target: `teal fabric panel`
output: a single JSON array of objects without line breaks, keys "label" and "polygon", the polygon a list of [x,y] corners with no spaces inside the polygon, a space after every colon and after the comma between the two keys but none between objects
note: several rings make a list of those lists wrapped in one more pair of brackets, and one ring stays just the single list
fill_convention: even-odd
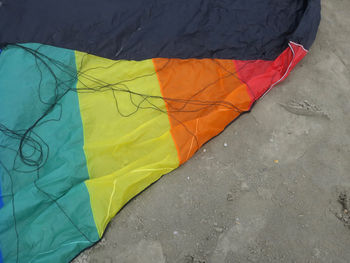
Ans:
[{"label": "teal fabric panel", "polygon": [[[77,76],[74,51],[36,44],[24,44],[28,50],[11,45],[5,48],[0,55],[0,126],[0,178],[3,207],[0,208],[0,249],[4,262],[68,262],[83,249],[91,245],[99,239],[91,210],[89,193],[83,181],[89,178],[83,147],[84,139],[78,99],[76,91]],[[27,135],[23,143],[23,154],[27,159],[24,163],[18,152],[21,135],[37,121],[37,124]],[[7,129],[13,130],[15,134],[9,133]],[[46,111],[46,116],[42,117]]]}]

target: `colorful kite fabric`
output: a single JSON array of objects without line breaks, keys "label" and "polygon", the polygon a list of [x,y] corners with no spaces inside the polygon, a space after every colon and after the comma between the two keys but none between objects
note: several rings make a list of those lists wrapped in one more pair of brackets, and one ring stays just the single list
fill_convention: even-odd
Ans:
[{"label": "colorful kite fabric", "polygon": [[187,161],[205,143],[216,135],[241,114],[250,110],[254,102],[287,77],[296,64],[306,55],[315,37],[320,18],[320,0],[284,0],[262,1],[255,0],[149,1],[136,0],[122,1],[95,0],[61,1],[47,1],[4,0],[0,6],[0,75],[0,262],[69,262],[83,250],[99,241],[110,221],[128,201],[162,176]]}]

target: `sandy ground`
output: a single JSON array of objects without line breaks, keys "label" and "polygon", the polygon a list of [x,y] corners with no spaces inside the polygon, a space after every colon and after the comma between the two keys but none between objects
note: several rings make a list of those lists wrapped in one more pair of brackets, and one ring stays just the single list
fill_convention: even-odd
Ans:
[{"label": "sandy ground", "polygon": [[350,0],[323,0],[323,17],[317,39],[307,56],[284,83],[280,84],[255,105],[251,113],[243,115],[220,135],[209,142],[187,163],[175,171],[165,176],[133,200],[114,218],[101,242],[91,249],[84,252],[74,262],[160,263],[167,262],[195,263],[266,262],[350,262],[350,221],[347,200],[350,193]]}]

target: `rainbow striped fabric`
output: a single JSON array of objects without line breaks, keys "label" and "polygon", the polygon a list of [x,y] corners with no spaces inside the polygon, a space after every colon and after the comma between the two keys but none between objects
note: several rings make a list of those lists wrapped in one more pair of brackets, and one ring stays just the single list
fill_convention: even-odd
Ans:
[{"label": "rainbow striped fabric", "polygon": [[[0,59],[0,97],[5,98],[0,105],[0,123],[16,134],[0,134],[0,140],[4,146],[0,153],[1,166],[0,237],[0,249],[6,262],[15,262],[19,258],[21,262],[66,262],[75,257],[81,250],[92,245],[100,239],[112,217],[132,198],[158,179],[188,160],[204,143],[221,132],[225,127],[242,113],[249,111],[253,103],[274,85],[283,80],[306,52],[300,45],[291,42],[288,48],[274,61],[253,60],[247,61],[216,59],[171,59],[159,58],[140,61],[112,60],[76,51],[38,44],[10,45],[3,50]],[[36,122],[35,130],[25,130]],[[55,101],[55,107],[49,107]],[[43,112],[47,113],[43,119]],[[18,151],[19,144],[22,150]]]}]

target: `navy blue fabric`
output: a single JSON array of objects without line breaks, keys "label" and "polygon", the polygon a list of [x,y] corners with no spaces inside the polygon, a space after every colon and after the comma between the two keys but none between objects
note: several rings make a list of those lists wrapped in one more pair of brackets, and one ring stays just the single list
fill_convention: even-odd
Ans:
[{"label": "navy blue fabric", "polygon": [[276,58],[287,46],[289,39],[302,44],[306,48],[310,47],[315,38],[320,19],[320,0],[113,0],[38,0],[34,1],[20,0],[1,0],[0,11],[0,42],[17,43],[34,42],[83,51],[112,59],[128,59],[139,60],[157,57],[176,58],[205,58],[248,59],[262,59],[271,60]]}]

